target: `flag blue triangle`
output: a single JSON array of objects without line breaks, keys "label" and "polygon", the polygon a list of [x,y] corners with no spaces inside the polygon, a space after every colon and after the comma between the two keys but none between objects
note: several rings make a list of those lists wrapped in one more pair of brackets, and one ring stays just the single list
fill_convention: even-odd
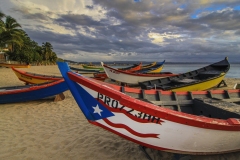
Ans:
[{"label": "flag blue triangle", "polygon": [[97,120],[110,117],[115,115],[100,103],[86,91],[78,84],[76,82],[76,88],[79,92],[81,96],[81,97],[83,100],[90,113],[91,113],[95,120]]}]

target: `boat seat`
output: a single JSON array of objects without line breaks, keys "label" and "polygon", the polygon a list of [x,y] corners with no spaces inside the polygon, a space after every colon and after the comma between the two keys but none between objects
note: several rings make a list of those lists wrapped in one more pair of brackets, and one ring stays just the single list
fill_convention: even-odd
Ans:
[{"label": "boat seat", "polygon": [[140,98],[136,98],[136,99],[146,102],[153,104],[155,104],[153,102],[148,100],[149,99]]},{"label": "boat seat", "polygon": [[223,100],[219,99],[206,98],[202,99],[196,98],[193,100],[194,107],[193,108],[194,114],[198,115],[202,115],[208,117],[223,119],[234,118],[240,118],[240,105]]},{"label": "boat seat", "polygon": [[201,79],[205,79],[209,77],[210,79],[210,77],[214,77],[219,75],[223,72],[221,71],[204,71],[206,72],[202,72],[198,74],[199,78]]},{"label": "boat seat", "polygon": [[218,75],[222,73],[222,71],[218,71],[214,70],[214,71],[211,70],[209,71],[200,72],[198,75]]},{"label": "boat seat", "polygon": [[185,79],[173,80],[173,82],[182,83],[188,83],[197,82],[199,80],[193,79],[186,79],[188,78]]}]

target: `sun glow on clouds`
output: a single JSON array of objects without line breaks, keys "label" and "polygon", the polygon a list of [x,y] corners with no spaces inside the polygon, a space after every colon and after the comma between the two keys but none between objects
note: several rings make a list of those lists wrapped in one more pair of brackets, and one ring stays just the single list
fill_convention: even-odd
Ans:
[{"label": "sun glow on clouds", "polygon": [[76,54],[72,53],[64,53],[60,56],[59,57],[64,59],[73,60],[78,62],[82,62],[92,60],[92,62],[97,61],[110,61],[125,60],[129,60],[129,56],[134,56],[137,54],[131,53],[104,53],[106,54],[100,53],[90,53],[88,52],[80,51]]},{"label": "sun glow on clouds", "polygon": [[[23,8],[23,6],[27,8],[33,12],[40,12],[38,11],[49,12],[62,13],[70,12],[74,14],[74,13],[76,14],[81,12],[82,13],[83,11],[88,12],[85,8],[86,5],[91,5],[92,3],[92,1],[91,0],[87,1],[83,0],[60,0],[56,1],[42,0],[33,0],[29,1],[12,1],[14,4],[19,6],[20,4]],[[94,10],[90,12],[94,14]]]},{"label": "sun glow on clouds", "polygon": [[163,33],[163,34],[151,32],[148,34],[148,37],[152,39],[152,43],[159,44],[166,44],[165,39],[174,39],[182,37],[183,36],[175,34],[167,33]]},{"label": "sun glow on clouds", "polygon": [[[37,30],[41,30],[50,31],[55,33],[62,34],[76,35],[77,30],[71,30],[59,25],[59,24],[54,23],[53,19],[55,19],[59,18],[59,15],[72,13],[70,14],[84,14],[93,17],[93,19],[97,20],[105,17],[101,14],[99,14],[98,9],[90,10],[86,8],[86,5],[92,5],[92,1],[78,0],[60,0],[56,1],[42,0],[41,1],[37,0],[32,0],[30,1],[12,1],[13,4],[18,7],[22,14],[25,15],[29,15],[40,14],[44,16],[44,19],[32,19],[26,18],[21,22],[25,22],[21,25],[25,28],[29,28]],[[90,34],[85,32],[80,26],[79,32],[90,36]],[[41,28],[35,26],[41,26],[43,23],[44,20],[44,26],[45,27]],[[90,28],[88,29],[94,32],[94,28]]]},{"label": "sun glow on clouds", "polygon": [[99,59],[100,61],[101,57],[98,58],[99,55],[94,54],[90,54],[85,52],[80,51],[82,52],[78,52],[78,54],[70,53],[63,53],[60,57],[64,59],[72,60],[80,62],[89,61],[89,58],[95,59]]}]

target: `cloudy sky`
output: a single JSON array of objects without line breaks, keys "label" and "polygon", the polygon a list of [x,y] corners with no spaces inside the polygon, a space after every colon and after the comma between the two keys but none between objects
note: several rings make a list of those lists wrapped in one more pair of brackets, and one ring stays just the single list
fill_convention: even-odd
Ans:
[{"label": "cloudy sky", "polygon": [[230,62],[240,62],[240,0],[52,0],[0,0],[0,10],[7,15],[11,16],[17,20],[30,37],[40,45],[44,42],[50,42],[58,56],[64,59],[89,62],[130,60],[143,61],[158,61],[175,62],[179,61],[184,62],[198,61],[205,62],[215,62],[223,59],[227,56]]}]

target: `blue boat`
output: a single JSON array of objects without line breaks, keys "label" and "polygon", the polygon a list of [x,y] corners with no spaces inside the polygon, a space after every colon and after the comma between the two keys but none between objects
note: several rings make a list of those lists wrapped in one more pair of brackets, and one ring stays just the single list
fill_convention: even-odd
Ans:
[{"label": "blue boat", "polygon": [[56,81],[47,83],[31,85],[22,86],[6,87],[1,87],[0,90],[0,104],[8,103],[12,103],[28,101],[36,100],[53,96],[57,95],[69,89],[68,88],[68,87],[64,80],[65,79],[61,79]]}]

